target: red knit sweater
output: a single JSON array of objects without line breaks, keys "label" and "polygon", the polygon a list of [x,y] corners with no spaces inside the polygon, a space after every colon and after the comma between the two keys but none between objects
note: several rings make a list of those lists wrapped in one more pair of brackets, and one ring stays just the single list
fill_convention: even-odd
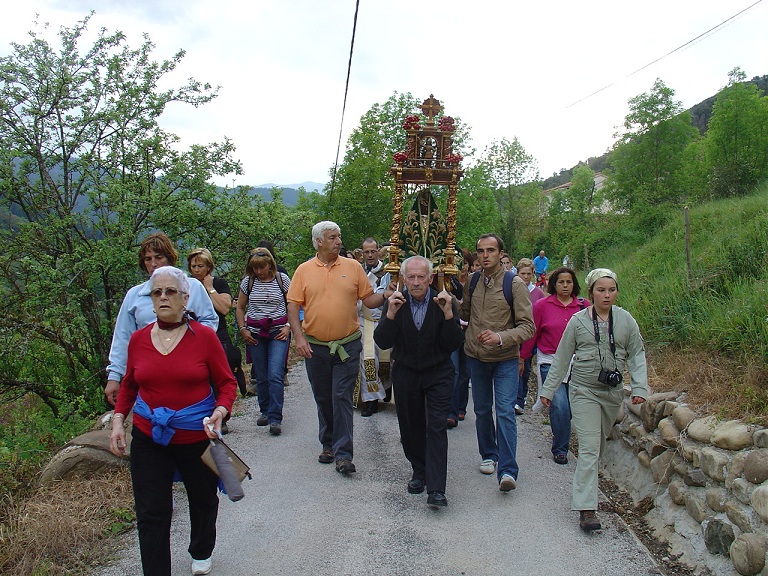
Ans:
[{"label": "red knit sweater", "polygon": [[[208,396],[213,384],[216,397],[216,405],[222,405],[230,412],[236,396],[236,382],[219,339],[212,329],[193,320],[190,325],[194,333],[188,329],[176,347],[167,355],[160,354],[151,341],[151,333],[154,323],[134,332],[129,341],[126,374],[122,380],[115,408],[116,413],[129,414],[139,393],[151,409],[162,407],[178,410],[197,403]],[[207,439],[201,421],[200,430],[177,430],[172,439],[172,444],[189,444]],[[134,426],[151,437],[151,422],[134,414]]]}]

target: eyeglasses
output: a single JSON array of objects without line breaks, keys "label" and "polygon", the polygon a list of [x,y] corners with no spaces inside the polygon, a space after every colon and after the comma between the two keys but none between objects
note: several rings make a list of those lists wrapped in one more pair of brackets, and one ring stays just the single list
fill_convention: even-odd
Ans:
[{"label": "eyeglasses", "polygon": [[164,289],[159,288],[153,289],[150,293],[151,298],[159,298],[164,295],[170,298],[175,296],[181,292],[178,289],[173,287],[169,287]]}]

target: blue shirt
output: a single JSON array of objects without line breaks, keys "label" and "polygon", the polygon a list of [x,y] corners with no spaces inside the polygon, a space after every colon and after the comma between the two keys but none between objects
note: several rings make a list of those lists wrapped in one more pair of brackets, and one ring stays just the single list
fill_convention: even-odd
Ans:
[{"label": "blue shirt", "polygon": [[414,323],[419,331],[423,324],[426,315],[428,302],[427,297],[422,300],[417,300],[409,294],[410,307]]},{"label": "blue shirt", "polygon": [[547,271],[548,265],[548,258],[545,256],[543,257],[539,255],[533,259],[534,268],[535,274],[539,275]]}]

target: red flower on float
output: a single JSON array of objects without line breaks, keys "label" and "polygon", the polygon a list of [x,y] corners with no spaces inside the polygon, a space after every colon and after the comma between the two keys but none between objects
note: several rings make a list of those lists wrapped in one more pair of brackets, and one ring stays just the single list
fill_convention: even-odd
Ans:
[{"label": "red flower on float", "polygon": [[403,151],[400,151],[393,154],[393,158],[397,163],[401,163],[408,159],[408,157],[407,153]]},{"label": "red flower on float", "polygon": [[438,124],[441,131],[451,132],[455,131],[455,121],[453,117],[448,116],[444,116],[439,119]]},{"label": "red flower on float", "polygon": [[458,164],[459,163],[463,160],[463,155],[453,153],[446,156],[445,160],[450,163]]},{"label": "red flower on float", "polygon": [[419,115],[407,115],[404,120],[402,127],[406,130],[419,130],[421,127],[419,123]]}]

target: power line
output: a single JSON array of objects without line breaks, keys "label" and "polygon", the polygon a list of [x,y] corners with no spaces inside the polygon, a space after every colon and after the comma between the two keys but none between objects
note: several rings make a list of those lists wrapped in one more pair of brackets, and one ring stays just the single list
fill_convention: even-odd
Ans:
[{"label": "power line", "polygon": [[333,171],[331,185],[329,193],[329,200],[332,201],[332,197],[335,186],[336,175],[338,166],[342,137],[344,119],[351,72],[351,66],[356,32],[356,28],[359,6],[359,0],[356,0],[356,4],[354,16],[352,34],[349,57],[345,89],[343,103],[337,149]]},{"label": "power line", "polygon": [[[766,0],[757,0],[757,1],[713,27],[671,51],[641,67],[621,79],[624,80],[657,63],[663,59],[675,53],[683,50],[711,35],[728,24],[735,19],[751,9],[765,1]],[[590,94],[568,105],[564,108],[570,108],[604,91],[618,83],[618,81],[614,81]]]}]

